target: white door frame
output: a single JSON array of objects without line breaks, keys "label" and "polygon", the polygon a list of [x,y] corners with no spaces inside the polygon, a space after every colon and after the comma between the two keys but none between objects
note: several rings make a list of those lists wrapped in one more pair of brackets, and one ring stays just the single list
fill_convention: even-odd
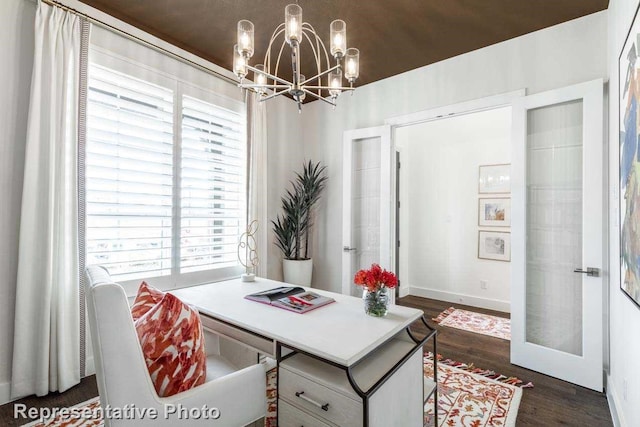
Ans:
[{"label": "white door frame", "polygon": [[[384,268],[391,269],[393,266],[391,232],[392,225],[391,218],[392,211],[391,200],[392,195],[391,166],[391,127],[387,125],[358,129],[345,131],[343,135],[343,227],[342,231],[343,241],[343,248],[352,248],[351,235],[351,220],[352,210],[351,203],[352,187],[353,141],[362,139],[380,138],[381,144],[380,210],[380,265]],[[342,294],[349,294],[353,280],[351,276],[351,252],[343,249],[342,258]]]},{"label": "white door frame", "polygon": [[[603,263],[603,178],[603,93],[604,83],[602,79],[583,83],[520,98],[513,102],[512,126],[513,130],[512,144],[512,261],[511,294],[512,313],[511,362],[515,364],[602,392],[603,372],[603,309],[602,290],[606,267]],[[574,267],[596,267],[601,269],[600,277],[583,276],[583,318],[595,320],[587,327],[583,327],[583,356],[577,356],[529,343],[525,340],[526,314],[526,130],[527,110],[580,99],[583,100],[583,195],[583,266]],[[595,288],[599,291],[590,293]]]},{"label": "white door frame", "polygon": [[385,124],[392,126],[393,129],[401,127],[449,118],[460,115],[471,114],[487,110],[510,106],[513,100],[517,99],[526,95],[526,89],[522,89],[483,98],[476,99],[454,104],[434,108],[403,115],[395,116],[385,120]]}]

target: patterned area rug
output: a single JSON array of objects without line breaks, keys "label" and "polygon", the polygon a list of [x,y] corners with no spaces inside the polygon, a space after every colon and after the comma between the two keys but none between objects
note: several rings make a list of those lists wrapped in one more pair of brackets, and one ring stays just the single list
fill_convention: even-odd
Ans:
[{"label": "patterned area rug", "polygon": [[[522,390],[518,387],[487,378],[467,371],[443,364],[438,364],[438,381],[439,385],[438,400],[438,427],[447,426],[493,427],[514,427],[522,394]],[[433,427],[434,423],[433,408],[433,398],[430,398],[425,405],[424,427]],[[431,377],[433,373],[433,361],[425,358],[424,373]]]},{"label": "patterned area rug", "polygon": [[88,414],[89,412],[100,411],[100,406],[99,397],[96,397],[72,407],[78,410],[78,416],[65,418],[61,416],[56,416],[55,418],[44,421],[35,421],[24,425],[23,427],[103,427],[104,423],[101,417],[91,418]]},{"label": "patterned area rug", "polygon": [[[530,382],[526,384],[517,378],[500,375],[492,371],[479,369],[472,364],[466,364],[438,357],[439,406],[438,417],[438,427],[514,427],[522,391],[519,388],[534,387]],[[58,417],[52,420],[32,422],[24,426],[35,427],[104,427],[102,419],[78,418],[69,420]],[[277,376],[275,368],[267,372],[267,416],[265,420],[265,427],[276,427]],[[94,411],[101,407],[97,397],[73,407],[81,411],[89,410]],[[433,401],[431,398],[425,406],[425,427],[433,427]],[[424,358],[424,375],[433,378],[433,356],[427,353]]]},{"label": "patterned area rug", "polygon": [[463,330],[477,333],[507,340],[511,339],[510,319],[459,309],[452,307],[440,313],[437,317],[431,319],[443,326],[447,326]]}]

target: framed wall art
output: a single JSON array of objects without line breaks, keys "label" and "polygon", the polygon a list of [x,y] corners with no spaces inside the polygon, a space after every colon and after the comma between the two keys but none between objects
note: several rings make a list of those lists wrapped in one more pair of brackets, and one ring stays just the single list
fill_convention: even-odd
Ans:
[{"label": "framed wall art", "polygon": [[640,64],[638,60],[640,55],[640,25],[637,9],[619,59],[619,85],[618,89],[619,113],[619,204],[620,261],[620,286],[623,292],[636,304],[640,306],[640,168],[638,144],[638,130],[640,91],[639,81],[640,77]]},{"label": "framed wall art", "polygon": [[479,165],[479,193],[483,194],[492,193],[510,193],[510,164],[497,164],[493,165]]},{"label": "framed wall art", "polygon": [[511,247],[510,232],[500,232],[479,230],[478,247],[478,258],[482,259],[502,261],[510,261]]},{"label": "framed wall art", "polygon": [[509,227],[511,224],[511,198],[479,198],[478,219],[478,226],[484,226]]}]

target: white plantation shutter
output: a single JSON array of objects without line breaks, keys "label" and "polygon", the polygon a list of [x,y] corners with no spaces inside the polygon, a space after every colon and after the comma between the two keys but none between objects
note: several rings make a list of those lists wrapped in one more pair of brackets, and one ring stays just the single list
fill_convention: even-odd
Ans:
[{"label": "white plantation shutter", "polygon": [[86,171],[86,240],[87,264],[99,264],[107,267],[112,275],[119,280],[124,280],[167,275],[171,274],[172,246],[173,138],[173,91],[131,77],[93,64],[89,72]]},{"label": "white plantation shutter", "polygon": [[244,138],[245,120],[244,115],[189,96],[183,96],[182,103],[181,185],[180,254],[180,272],[190,272],[237,265],[237,251],[238,237],[242,232],[245,224],[246,172],[245,137]]},{"label": "white plantation shutter", "polygon": [[239,235],[244,231],[246,210],[246,160],[245,115],[242,104],[169,78],[137,70],[130,62],[121,67],[115,60],[116,68],[126,70],[126,74],[94,62],[90,64],[87,107],[86,182],[86,263],[105,266],[116,280],[124,284],[129,293],[135,292],[140,279],[152,279],[151,284],[165,289],[231,277],[238,274],[237,246]]}]

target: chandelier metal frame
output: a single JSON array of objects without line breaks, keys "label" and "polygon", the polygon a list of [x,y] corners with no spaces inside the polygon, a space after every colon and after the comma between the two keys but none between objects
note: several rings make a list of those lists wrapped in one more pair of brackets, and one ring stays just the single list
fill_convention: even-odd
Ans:
[{"label": "chandelier metal frame", "polygon": [[[281,95],[289,94],[297,104],[300,112],[304,100],[308,95],[335,107],[339,95],[343,92],[354,92],[353,85],[359,74],[359,50],[354,48],[346,49],[346,24],[340,20],[336,20],[331,23],[331,56],[324,43],[310,23],[305,22],[298,28],[297,18],[301,21],[302,9],[296,4],[285,7],[285,22],[278,25],[272,33],[264,58],[264,63],[256,66],[249,65],[249,60],[253,55],[253,24],[249,21],[243,20],[238,22],[238,43],[234,48],[234,72],[239,79],[238,87],[255,91],[261,95],[259,100],[263,102]],[[309,44],[315,61],[315,75],[309,78],[301,74],[300,63],[300,46],[305,38]],[[277,76],[286,44],[291,47],[292,81]],[[347,69],[344,74],[350,86],[343,85],[343,67],[341,63],[344,58]],[[249,71],[254,72],[254,82],[244,82]],[[273,50],[278,47],[277,41],[282,37],[282,42],[279,46],[277,57],[273,57]],[[271,73],[272,58],[275,58],[275,67]],[[321,84],[327,75],[327,84]],[[331,57],[336,61],[332,66]],[[291,13],[296,14],[292,19]],[[325,68],[323,71],[323,59]]]}]

